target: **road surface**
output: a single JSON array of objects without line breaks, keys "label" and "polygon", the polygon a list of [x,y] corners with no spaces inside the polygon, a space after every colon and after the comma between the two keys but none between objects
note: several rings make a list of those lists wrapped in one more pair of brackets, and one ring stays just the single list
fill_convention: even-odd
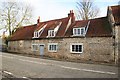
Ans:
[{"label": "road surface", "polygon": [[17,78],[117,78],[118,76],[118,67],[112,66],[100,65],[92,64],[78,63],[70,62],[58,61],[45,59],[29,57],[23,56],[7,53],[0,53],[1,54],[0,57],[2,57],[2,71],[5,73],[12,75]]}]

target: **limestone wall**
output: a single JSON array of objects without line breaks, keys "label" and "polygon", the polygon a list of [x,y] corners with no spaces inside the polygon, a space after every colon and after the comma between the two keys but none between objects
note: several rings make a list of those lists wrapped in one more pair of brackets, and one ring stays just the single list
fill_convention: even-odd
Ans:
[{"label": "limestone wall", "polygon": [[[22,41],[24,40],[16,41],[9,41],[9,51],[14,52],[24,53],[31,54],[40,55],[39,47],[37,51],[32,51],[32,44],[39,44],[37,45],[43,44],[45,45],[44,50],[44,55],[47,56],[57,58],[71,59],[78,60],[86,60],[99,61],[103,61],[107,62],[114,61],[114,55],[113,38],[111,37],[95,37],[91,38],[69,38],[53,39],[49,39],[33,40],[26,40]],[[83,53],[71,53],[70,50],[70,44],[73,43],[82,43],[83,45]],[[48,43],[58,43],[58,48],[57,52],[49,52],[48,49]]]}]

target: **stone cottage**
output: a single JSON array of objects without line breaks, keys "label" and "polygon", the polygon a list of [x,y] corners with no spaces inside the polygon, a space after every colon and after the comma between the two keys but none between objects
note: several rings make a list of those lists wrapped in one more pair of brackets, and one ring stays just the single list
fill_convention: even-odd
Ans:
[{"label": "stone cottage", "polygon": [[114,41],[113,40],[114,44],[113,42],[114,50],[115,58],[115,62],[118,62],[118,59],[120,63],[120,55],[119,57],[120,49],[120,34],[119,36],[120,32],[120,5],[116,5],[118,6],[109,6],[108,8],[108,12],[107,13],[108,19],[112,28]]},{"label": "stone cottage", "polygon": [[31,54],[43,56],[43,55],[46,56],[57,58],[71,59],[76,60],[80,60],[89,61],[89,60],[93,61],[112,62],[117,62],[118,58],[118,46],[120,38],[118,34],[120,31],[119,26],[120,28],[120,16],[118,11],[120,11],[120,6],[118,5],[114,6],[109,6],[108,9],[107,16],[88,20],[77,20],[76,22],[73,10],[71,10],[67,17],[59,19],[52,20],[41,22],[39,17],[37,23],[32,25],[20,27],[16,31],[9,40],[8,45],[8,51],[11,52],[15,52],[27,54]]}]

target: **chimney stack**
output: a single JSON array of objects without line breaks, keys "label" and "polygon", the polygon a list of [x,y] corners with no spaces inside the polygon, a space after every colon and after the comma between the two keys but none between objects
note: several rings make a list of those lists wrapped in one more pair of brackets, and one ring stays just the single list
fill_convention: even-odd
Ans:
[{"label": "chimney stack", "polygon": [[40,15],[37,20],[37,24],[41,23],[40,22]]},{"label": "chimney stack", "polygon": [[74,23],[75,22],[75,18],[73,10],[70,10],[70,13],[68,15],[69,19],[71,16],[71,22]]}]

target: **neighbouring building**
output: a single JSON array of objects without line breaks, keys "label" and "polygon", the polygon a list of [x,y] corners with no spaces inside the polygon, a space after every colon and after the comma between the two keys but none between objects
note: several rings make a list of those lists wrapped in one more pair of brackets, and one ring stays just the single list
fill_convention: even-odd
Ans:
[{"label": "neighbouring building", "polygon": [[120,48],[117,47],[120,45],[120,38],[118,33],[120,32],[120,12],[119,14],[120,9],[120,5],[115,5],[117,6],[109,6],[108,9],[107,16],[88,20],[77,20],[76,22],[73,10],[71,10],[67,17],[59,19],[52,20],[41,22],[39,17],[37,21],[37,24],[27,26],[23,26],[23,27],[17,29],[16,31],[9,40],[8,45],[8,51],[11,52],[15,52],[27,54],[42,55],[56,58],[67,59],[90,61],[110,62],[114,62],[117,63],[118,57],[118,51],[120,51]]},{"label": "neighbouring building", "polygon": [[120,32],[120,5],[116,5],[118,6],[109,6],[108,8],[108,12],[107,13],[108,19],[110,23],[110,24],[112,27],[113,34],[114,42],[113,40],[114,44],[113,42],[114,46],[113,44],[114,48],[115,60],[115,62],[118,62],[118,59],[120,63],[120,55],[119,57],[120,49],[120,34],[119,36]]}]

